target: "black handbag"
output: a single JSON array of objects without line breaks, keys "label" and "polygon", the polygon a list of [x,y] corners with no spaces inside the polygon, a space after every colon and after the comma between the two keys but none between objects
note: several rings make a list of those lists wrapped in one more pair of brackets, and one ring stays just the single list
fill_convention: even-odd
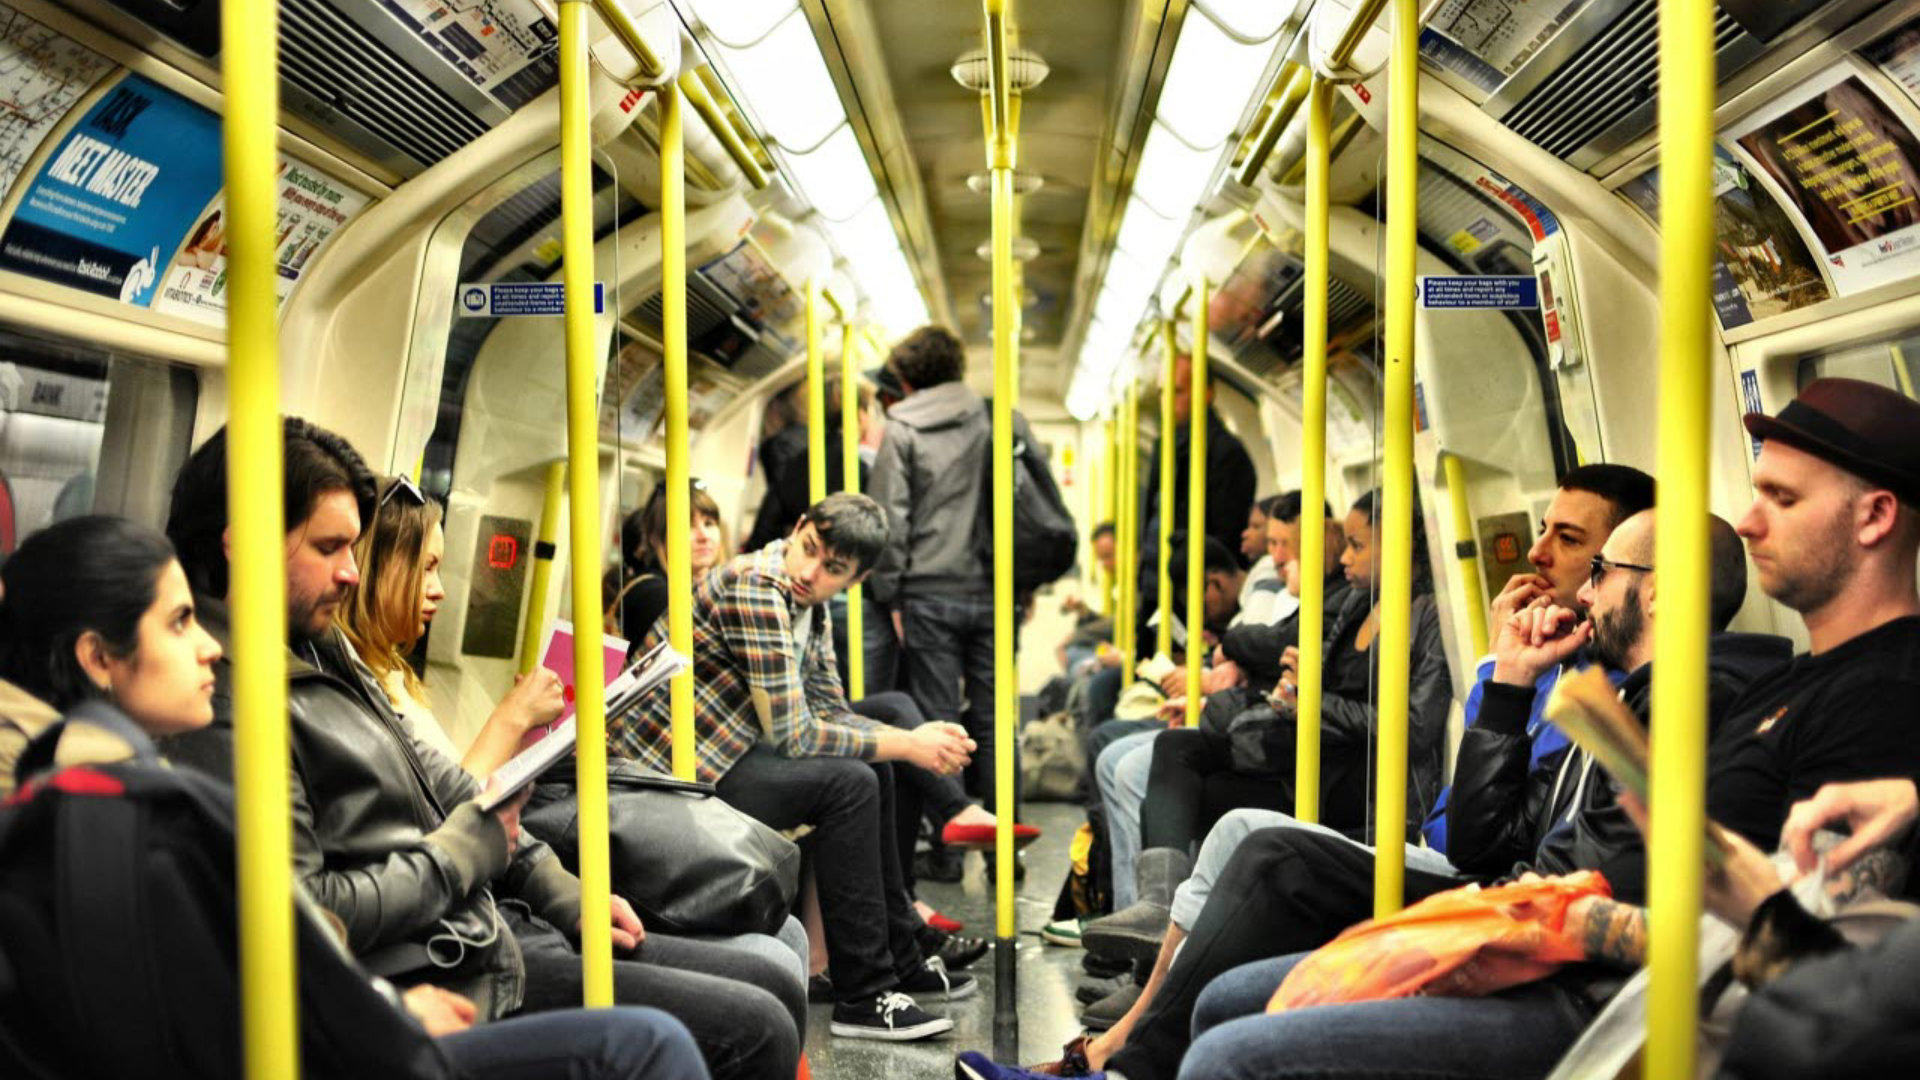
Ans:
[{"label": "black handbag", "polygon": [[[798,890],[802,854],[792,842],[716,797],[711,784],[680,781],[625,762],[610,762],[608,772],[611,873],[614,892],[631,902],[647,927],[677,934],[777,933],[787,919]],[[569,869],[578,872],[578,805],[572,776],[540,783],[521,817],[522,827],[551,846]]]}]

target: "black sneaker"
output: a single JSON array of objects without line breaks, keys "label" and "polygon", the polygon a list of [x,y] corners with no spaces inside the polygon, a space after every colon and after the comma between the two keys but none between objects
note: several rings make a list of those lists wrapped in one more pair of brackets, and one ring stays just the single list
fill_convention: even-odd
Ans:
[{"label": "black sneaker", "polygon": [[892,1041],[912,1041],[946,1033],[954,1027],[953,1020],[923,1011],[907,993],[891,992],[856,1001],[837,1003],[832,1013],[831,1032],[834,1036]]},{"label": "black sneaker", "polygon": [[818,1004],[829,1003],[833,1002],[833,988],[829,977],[825,972],[809,976],[807,994],[809,1004]]},{"label": "black sneaker", "polygon": [[964,852],[943,847],[936,847],[927,851],[917,852],[914,857],[914,876],[919,880],[950,884],[961,882],[964,876]]},{"label": "black sneaker", "polygon": [[991,943],[984,938],[953,934],[947,938],[934,955],[943,962],[949,972],[958,972],[977,961],[989,951]]},{"label": "black sneaker", "polygon": [[973,976],[962,973],[950,972],[940,957],[932,957],[925,961],[922,968],[914,974],[900,981],[895,988],[900,993],[918,995],[941,994],[948,1001],[961,1000],[972,996],[978,991],[978,982]]}]

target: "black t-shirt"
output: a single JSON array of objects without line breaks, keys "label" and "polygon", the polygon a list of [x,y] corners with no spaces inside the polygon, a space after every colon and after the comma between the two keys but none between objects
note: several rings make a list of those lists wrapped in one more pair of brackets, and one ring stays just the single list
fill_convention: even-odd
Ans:
[{"label": "black t-shirt", "polygon": [[1825,783],[1920,775],[1920,617],[1905,617],[1880,626],[1822,654],[1803,654],[1756,680],[1732,706],[1709,749],[1708,815],[1770,852],[1778,846],[1780,829],[1792,804],[1811,796]]}]

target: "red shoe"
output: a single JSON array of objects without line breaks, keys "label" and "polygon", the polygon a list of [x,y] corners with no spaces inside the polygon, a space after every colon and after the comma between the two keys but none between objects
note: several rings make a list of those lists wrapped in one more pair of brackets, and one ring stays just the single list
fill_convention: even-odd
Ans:
[{"label": "red shoe", "polygon": [[945,934],[951,935],[960,933],[964,928],[964,924],[951,919],[937,911],[933,911],[925,921],[928,926]]},{"label": "red shoe", "polygon": [[[950,821],[943,827],[941,838],[942,844],[953,848],[984,850],[993,848],[995,842],[996,826],[985,824],[966,824]],[[1038,827],[1017,823],[1011,827],[1016,848],[1024,847],[1040,837],[1041,831]]]}]

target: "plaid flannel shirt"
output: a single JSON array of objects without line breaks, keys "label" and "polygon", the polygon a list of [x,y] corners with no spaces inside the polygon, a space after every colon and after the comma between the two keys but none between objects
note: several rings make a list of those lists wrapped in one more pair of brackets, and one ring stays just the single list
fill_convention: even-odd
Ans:
[{"label": "plaid flannel shirt", "polygon": [[[705,782],[718,780],[755,744],[763,740],[788,757],[839,756],[872,759],[877,749],[876,723],[850,712],[837,675],[830,618],[825,605],[795,606],[784,566],[785,539],[716,567],[694,589],[692,652],[695,692],[696,776]],[[662,772],[671,772],[670,687],[655,687],[625,718],[608,723],[608,752]],[[792,620],[796,617],[813,619],[805,655],[795,660]],[[764,730],[753,703],[755,692],[764,692],[770,704],[770,725]],[[669,619],[663,614],[646,636],[645,648],[667,637]]]}]

